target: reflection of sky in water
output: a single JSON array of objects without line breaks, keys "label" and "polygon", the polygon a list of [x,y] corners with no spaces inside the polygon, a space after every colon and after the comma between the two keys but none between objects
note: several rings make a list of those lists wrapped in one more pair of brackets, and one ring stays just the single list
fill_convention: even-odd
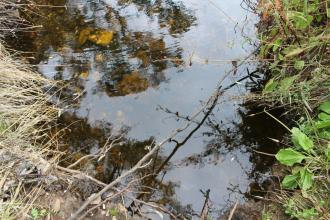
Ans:
[{"label": "reflection of sky in water", "polygon": [[[106,91],[98,89],[100,80],[103,75],[103,65],[95,61],[96,51],[81,53],[77,53],[69,47],[65,49],[64,56],[69,57],[75,57],[75,61],[90,62],[88,69],[89,75],[83,83],[85,92],[76,111],[79,117],[87,117],[90,124],[94,124],[99,121],[106,121],[112,123],[117,130],[123,125],[131,127],[128,137],[138,140],[143,140],[153,136],[159,141],[182,124],[169,115],[157,109],[158,104],[184,115],[189,115],[200,107],[200,101],[206,100],[213,91],[225,71],[233,67],[229,64],[221,61],[244,58],[251,50],[242,37],[239,28],[243,26],[247,15],[250,20],[252,15],[240,8],[241,0],[213,1],[187,0],[183,1],[184,5],[194,13],[197,19],[188,32],[182,34],[170,35],[167,28],[159,28],[159,22],[156,16],[150,18],[133,4],[125,7],[116,5],[114,1],[108,0],[107,3],[119,11],[120,15],[126,18],[128,30],[132,32],[151,32],[153,37],[162,37],[170,51],[180,46],[183,50],[183,58],[186,62],[184,67],[167,66],[158,77],[162,79],[160,84],[149,88],[145,91],[124,96],[114,96],[110,97]],[[253,167],[249,160],[249,154],[236,149],[221,158],[218,164],[207,163],[203,166],[182,166],[169,170],[164,179],[179,183],[180,187],[176,188],[176,197],[183,205],[192,204],[194,209],[200,210],[204,202],[199,190],[211,189],[211,198],[216,204],[224,205],[229,196],[227,188],[233,185],[238,185],[243,192],[247,190],[249,182],[246,172]],[[203,127],[175,154],[171,161],[172,165],[194,153],[201,152],[210,139],[202,135],[209,128]],[[46,63],[50,66],[40,65],[39,69],[49,77],[54,77],[56,72],[56,65],[63,65],[62,79],[70,79],[75,69],[64,66],[69,63],[69,59],[63,58],[62,54],[49,49],[50,57]],[[240,118],[237,113],[238,103],[234,101],[227,101],[215,109],[215,117],[226,122],[235,121],[239,124]],[[109,23],[105,18],[105,12],[101,10],[95,11],[80,6],[80,12],[87,21],[94,19],[95,25],[100,28],[121,29]],[[240,95],[246,93],[242,85],[231,90],[230,95]],[[244,29],[245,34],[253,33],[253,24],[251,21]],[[229,77],[224,83],[228,85],[240,77],[239,72],[238,75]],[[128,61],[131,66],[137,66],[137,59],[132,57]],[[235,33],[233,20],[238,22],[237,33]],[[170,152],[169,146],[165,146],[163,153]],[[221,8],[230,18],[225,15],[217,7]],[[190,57],[192,61],[192,66],[188,66]],[[76,5],[76,1],[71,1],[71,5]],[[239,70],[244,73],[245,67]],[[236,197],[231,199],[236,202]],[[229,98],[225,96],[222,100]],[[209,63],[205,63],[206,58]]]}]

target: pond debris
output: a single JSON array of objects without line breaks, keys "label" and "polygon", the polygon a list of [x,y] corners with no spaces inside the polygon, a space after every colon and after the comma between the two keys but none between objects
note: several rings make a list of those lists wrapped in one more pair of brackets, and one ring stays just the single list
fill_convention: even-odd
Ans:
[{"label": "pond debris", "polygon": [[87,72],[82,72],[80,73],[80,77],[85,80],[89,77],[89,72],[85,71]]},{"label": "pond debris", "polygon": [[103,46],[107,46],[112,42],[114,35],[114,31],[108,30],[96,30],[89,27],[87,27],[81,31],[79,35],[78,40],[80,46],[84,45],[87,41],[89,41],[97,45]]},{"label": "pond debris", "polygon": [[121,81],[118,82],[117,86],[116,86],[118,91],[122,94],[126,95],[128,94],[140,92],[144,91],[148,88],[149,84],[147,79],[142,76],[138,71],[133,71],[132,73],[125,75],[124,76]]}]

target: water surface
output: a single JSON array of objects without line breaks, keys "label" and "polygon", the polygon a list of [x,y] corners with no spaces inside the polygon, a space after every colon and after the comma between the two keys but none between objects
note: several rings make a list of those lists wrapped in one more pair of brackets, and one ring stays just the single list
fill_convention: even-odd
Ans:
[{"label": "water surface", "polygon": [[[38,70],[47,77],[67,82],[69,86],[61,95],[66,104],[61,120],[63,127],[70,126],[61,141],[62,150],[68,151],[69,160],[74,160],[86,154],[95,152],[103,146],[109,136],[124,134],[124,143],[114,148],[105,167],[104,163],[92,162],[91,173],[104,181],[110,181],[135,164],[147,151],[146,146],[163,139],[186,122],[184,118],[196,111],[215,89],[219,81],[233,66],[233,61],[241,60],[248,56],[256,47],[250,43],[255,39],[255,30],[256,16],[240,7],[241,0],[145,0],[106,0],[102,1],[62,0],[52,0],[49,4],[67,7],[44,8],[40,16],[34,19],[44,26],[38,33],[30,36],[33,40],[32,45],[22,45],[22,49],[32,51]],[[142,183],[157,189],[150,191],[150,195],[140,197],[163,205],[176,214],[189,217],[199,216],[205,200],[201,191],[210,190],[211,216],[216,217],[237,201],[244,202],[247,194],[266,179],[273,159],[255,153],[253,149],[275,153],[277,147],[266,137],[275,137],[283,130],[262,114],[252,117],[247,116],[260,110],[243,103],[238,97],[249,93],[247,80],[229,90],[220,98],[217,105],[206,122],[187,142],[171,155],[175,143],[171,142],[164,146],[154,159],[154,164],[147,172],[155,172],[165,161],[169,160],[158,173],[156,179]],[[248,62],[224,80],[223,86],[229,85],[257,68],[256,62]],[[176,141],[184,139],[189,131],[180,134]],[[106,42],[98,41],[103,33]]]}]

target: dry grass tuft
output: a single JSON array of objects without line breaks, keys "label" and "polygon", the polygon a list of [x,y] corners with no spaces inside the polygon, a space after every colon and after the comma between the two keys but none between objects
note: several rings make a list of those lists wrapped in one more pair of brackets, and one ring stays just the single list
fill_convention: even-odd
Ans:
[{"label": "dry grass tuft", "polygon": [[48,155],[50,142],[47,136],[47,132],[51,127],[58,114],[58,109],[51,104],[50,100],[52,96],[49,91],[54,83],[44,78],[39,74],[32,71],[26,64],[18,62],[6,52],[5,48],[0,43],[0,219],[25,219],[29,217],[29,211],[40,187],[45,181],[49,181],[50,173],[50,169],[55,160],[45,159]]},{"label": "dry grass tuft", "polygon": [[[44,129],[48,128],[42,126],[54,120],[58,110],[49,104],[50,96],[45,86],[51,87],[53,83],[40,75],[30,70],[26,65],[13,60],[5,51],[4,49],[0,44],[0,119],[1,120],[3,129],[0,134],[10,133],[8,132],[14,133],[20,137],[31,139],[32,137],[36,140],[41,138]],[[39,130],[34,128],[39,127]]]},{"label": "dry grass tuft", "polygon": [[[57,161],[58,153],[50,150],[54,148],[55,139],[48,137],[49,131],[57,118],[59,110],[50,102],[54,97],[51,91],[55,86],[54,82],[46,79],[39,74],[35,72],[25,63],[19,62],[17,57],[12,56],[5,48],[1,39],[15,35],[17,31],[25,31],[35,28],[20,17],[20,13],[30,9],[30,6],[34,3],[29,0],[19,4],[15,1],[9,0],[2,0],[0,3],[0,219],[35,219],[42,216],[33,216],[32,209],[35,209],[35,202],[39,196],[43,186],[48,185],[57,180],[56,176],[52,176],[53,170]],[[39,213],[35,211],[34,215]]]}]

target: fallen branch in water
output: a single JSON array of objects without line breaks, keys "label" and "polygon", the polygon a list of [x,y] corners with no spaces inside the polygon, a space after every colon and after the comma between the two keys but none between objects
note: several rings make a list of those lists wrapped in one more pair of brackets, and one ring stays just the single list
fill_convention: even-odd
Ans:
[{"label": "fallen branch in water", "polygon": [[228,218],[228,220],[231,220],[234,214],[238,204],[238,202],[237,200],[233,208],[230,213],[230,214]]},{"label": "fallen branch in water", "polygon": [[[116,198],[122,195],[126,192],[128,192],[131,187],[133,184],[133,183],[141,181],[145,178],[149,176],[147,175],[140,178],[134,179],[127,184],[125,188],[121,189],[115,188],[111,188],[115,191],[117,191],[116,193],[110,196],[109,196],[102,201],[98,204],[91,208],[86,211],[86,213],[79,217],[79,220],[85,219],[84,218],[87,214],[100,207],[104,204],[112,199]],[[131,197],[127,196],[125,197],[132,199]],[[102,197],[101,195],[98,197]],[[106,185],[105,183],[104,185]]]},{"label": "fallen branch in water", "polygon": [[206,220],[208,219],[209,205],[209,199],[210,189],[206,190],[206,192],[202,192],[204,191],[200,190],[205,198],[204,204],[200,215],[200,219],[202,220]]},{"label": "fallen branch in water", "polygon": [[[107,191],[114,187],[123,180],[127,177],[134,173],[138,170],[143,168],[150,164],[148,161],[152,155],[156,153],[163,145],[172,140],[181,132],[187,129],[190,125],[194,123],[193,121],[202,113],[207,109],[209,111],[214,108],[215,104],[216,104],[218,99],[228,88],[222,89],[222,85],[225,79],[237,68],[245,63],[245,60],[249,59],[254,53],[254,51],[243,60],[235,67],[230,70],[224,74],[222,78],[221,78],[217,87],[204,105],[191,116],[189,121],[184,125],[182,127],[175,130],[169,136],[159,143],[157,144],[145,155],[129,170],[123,173],[113,181],[107,185],[101,190],[97,193],[87,199],[78,210],[74,213],[72,215],[68,220],[74,220],[78,219],[80,214],[85,210],[87,206],[97,198]],[[189,135],[190,136],[201,126],[199,125],[192,130]],[[187,139],[185,138],[180,144],[185,143]],[[238,83],[234,83],[229,86],[230,88]]]},{"label": "fallen branch in water", "polygon": [[85,178],[90,180],[96,183],[101,186],[107,186],[106,184],[96,179],[95,178],[88,175],[78,170],[75,170],[63,167],[57,165],[56,167],[57,169],[68,173],[80,175]]}]

